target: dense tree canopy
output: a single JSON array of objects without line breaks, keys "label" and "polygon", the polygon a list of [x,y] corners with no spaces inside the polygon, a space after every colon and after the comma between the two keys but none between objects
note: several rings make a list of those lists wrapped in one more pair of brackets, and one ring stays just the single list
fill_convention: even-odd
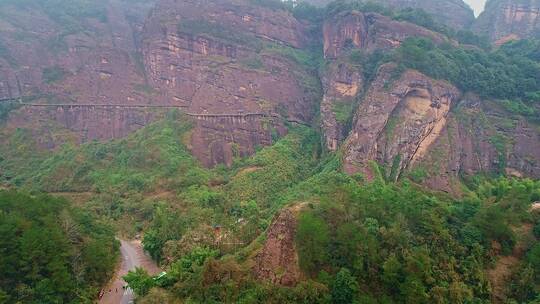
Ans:
[{"label": "dense tree canopy", "polygon": [[72,208],[66,200],[43,195],[35,197],[12,191],[0,191],[0,303],[91,303],[100,288],[110,277],[115,268],[118,245],[111,230],[99,224],[87,213]]}]

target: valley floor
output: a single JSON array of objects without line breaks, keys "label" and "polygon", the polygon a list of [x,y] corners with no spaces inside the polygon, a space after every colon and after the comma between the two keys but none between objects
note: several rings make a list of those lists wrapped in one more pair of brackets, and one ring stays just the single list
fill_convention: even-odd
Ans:
[{"label": "valley floor", "polygon": [[155,275],[161,272],[160,268],[155,263],[147,254],[145,254],[140,241],[131,241],[121,240],[121,246],[120,248],[122,261],[120,266],[110,284],[104,288],[104,296],[100,299],[99,303],[104,304],[125,304],[132,303],[134,298],[133,290],[129,289],[124,289],[122,288],[128,284],[121,278],[130,271],[138,267],[145,269],[150,275]]}]

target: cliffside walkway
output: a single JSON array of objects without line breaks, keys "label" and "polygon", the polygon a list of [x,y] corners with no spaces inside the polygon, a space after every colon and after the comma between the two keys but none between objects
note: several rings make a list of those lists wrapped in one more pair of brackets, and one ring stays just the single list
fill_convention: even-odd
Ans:
[{"label": "cliffside walkway", "polygon": [[[122,108],[127,109],[180,109],[185,110],[188,106],[178,105],[159,105],[137,104],[99,104],[95,103],[87,104],[77,104],[55,103],[46,104],[42,103],[33,103],[23,102],[21,98],[12,98],[10,99],[0,99],[0,102],[7,103],[14,103],[25,107],[58,108],[102,108],[109,109],[113,108],[120,109]],[[199,119],[212,118],[238,118],[242,119],[260,117],[265,117],[274,118],[301,125],[311,126],[307,123],[296,119],[286,118],[276,113],[258,112],[232,113],[197,113],[183,112],[185,115]]]}]

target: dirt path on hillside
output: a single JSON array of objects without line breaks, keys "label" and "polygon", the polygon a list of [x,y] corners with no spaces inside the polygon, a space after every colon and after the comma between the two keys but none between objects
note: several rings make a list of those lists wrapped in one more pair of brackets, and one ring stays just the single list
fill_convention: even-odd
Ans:
[{"label": "dirt path on hillside", "polygon": [[104,289],[104,297],[98,302],[101,304],[124,304],[133,303],[134,295],[131,289],[125,289],[121,288],[127,284],[121,277],[125,275],[131,270],[133,270],[137,267],[144,268],[149,274],[154,275],[159,274],[161,270],[148,255],[144,252],[140,241],[129,241],[121,240],[121,265],[110,284]]}]

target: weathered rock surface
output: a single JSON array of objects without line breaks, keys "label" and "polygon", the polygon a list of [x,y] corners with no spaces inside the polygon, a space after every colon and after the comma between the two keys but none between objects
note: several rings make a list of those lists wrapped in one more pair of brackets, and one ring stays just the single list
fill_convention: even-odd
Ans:
[{"label": "weathered rock surface", "polygon": [[443,42],[447,39],[439,34],[407,22],[399,22],[375,13],[364,13],[355,11],[341,13],[331,18],[324,23],[323,30],[324,54],[328,61],[327,66],[322,75],[322,79],[324,94],[321,104],[321,121],[326,147],[329,151],[336,151],[346,136],[352,113],[355,101],[364,90],[364,81],[361,67],[352,63],[348,56],[353,48],[368,54],[376,50],[388,50],[399,47],[402,41],[410,37],[426,37],[437,43]]},{"label": "weathered rock surface", "polygon": [[330,19],[325,21],[323,28],[324,42],[324,54],[325,58],[336,58],[345,51],[351,48],[358,48],[372,51],[377,49],[386,50],[392,49],[397,47],[406,39],[410,37],[423,37],[430,38],[434,43],[438,44],[448,39],[442,35],[411,23],[392,20],[391,18],[375,13],[364,13],[356,11],[348,11],[337,14]]},{"label": "weathered rock surface", "polygon": [[[207,1],[181,1],[163,0],[153,11],[145,26],[144,37],[144,58],[148,79],[154,90],[159,91],[161,102],[171,102],[186,109],[189,113],[214,114],[277,113],[289,120],[309,122],[313,115],[318,97],[317,89],[309,86],[306,82],[317,84],[317,80],[302,67],[280,53],[304,46],[308,35],[304,26],[287,12],[254,5],[247,1],[238,0],[230,1],[219,0]],[[278,120],[268,123],[264,117],[254,116],[248,121],[217,119],[197,120],[192,139],[193,152],[203,164],[210,166],[220,163],[232,163],[233,147],[237,148],[242,156],[252,153],[257,145],[267,145],[272,143],[272,133],[284,133],[283,123]]]},{"label": "weathered rock surface", "polygon": [[[449,84],[431,79],[415,71],[407,71],[397,78],[392,65],[384,65],[367,89],[361,64],[350,59],[352,50],[365,54],[396,48],[408,37],[426,37],[438,44],[448,41],[447,37],[410,23],[396,21],[378,14],[353,11],[339,13],[323,22],[322,37],[312,37],[312,25],[296,19],[289,12],[247,0],[161,0],[155,7],[152,1],[100,0],[91,5],[95,10],[50,12],[38,2],[0,2],[0,99],[28,96],[41,96],[34,103],[49,103],[48,107],[26,106],[12,112],[5,127],[14,130],[19,127],[30,129],[42,148],[53,148],[65,141],[82,142],[123,137],[160,117],[167,107],[181,108],[193,118],[194,126],[189,146],[196,157],[207,167],[222,163],[231,164],[234,157],[251,155],[257,146],[271,145],[275,137],[287,134],[286,121],[310,124],[314,117],[320,100],[321,123],[326,148],[333,152],[343,147],[345,171],[349,173],[361,172],[371,177],[370,161],[385,165],[387,177],[394,178],[423,166],[431,169],[431,178],[425,182],[434,188],[452,191],[453,179],[481,172],[503,171],[511,175],[540,177],[540,154],[539,126],[518,116],[513,118],[490,102],[468,97],[457,106],[460,92]],[[491,0],[474,28],[500,43],[515,38],[539,37],[539,0]],[[435,14],[438,20],[458,27],[468,25],[472,14],[461,0],[388,0],[383,2],[395,8],[418,7]],[[319,79],[307,60],[307,49],[321,38],[326,65]],[[65,18],[58,19],[57,13],[66,14]]]},{"label": "weathered rock surface", "polygon": [[[290,53],[305,47],[311,38],[304,24],[297,21],[290,13],[257,5],[247,0],[180,1],[162,0],[155,8],[153,1],[132,3],[124,0],[101,0],[89,6],[89,11],[73,12],[60,10],[56,15],[36,3],[18,5],[2,4],[0,15],[0,99],[28,96],[47,96],[31,103],[68,104],[74,107],[52,106],[48,108],[25,107],[12,117],[12,124],[34,121],[32,128],[37,128],[36,123],[52,120],[74,132],[78,136],[77,143],[92,140],[106,140],[122,137],[154,120],[163,109],[156,110],[152,107],[170,106],[179,108],[194,115],[195,125],[191,145],[193,152],[205,166],[212,166],[218,163],[231,163],[234,156],[245,156],[254,152],[257,145],[271,145],[273,136],[285,135],[284,121],[309,122],[316,110],[316,102],[319,98],[318,79],[295,61]],[[57,14],[75,18],[66,24],[57,20]],[[54,147],[61,143],[61,138],[50,137],[59,141],[46,143],[42,146]],[[100,105],[115,105],[106,109]],[[280,114],[284,119],[276,119]]]},{"label": "weathered rock surface", "polygon": [[[363,1],[368,2],[377,3],[395,9],[415,8],[422,9],[433,16],[436,21],[459,29],[469,27],[474,21],[474,14],[471,8],[461,0],[376,0],[374,1]],[[318,6],[324,6],[332,2],[332,0],[305,0],[303,1]]]},{"label": "weathered rock surface", "polygon": [[327,69],[323,74],[323,85],[324,95],[321,104],[321,125],[326,146],[329,151],[336,151],[347,135],[347,124],[353,111],[353,107],[358,94],[363,90],[363,77],[360,71],[360,68],[344,62],[336,62],[329,63]]},{"label": "weathered rock surface", "polygon": [[459,194],[460,190],[457,182],[460,177],[471,176],[480,173],[498,172],[517,177],[540,177],[540,127],[518,116],[509,114],[492,102],[481,100],[474,96],[466,96],[448,116],[448,123],[432,146],[429,152],[419,158],[414,167],[426,172],[428,177],[422,182],[431,188],[445,191],[450,193]]},{"label": "weathered rock surface", "polygon": [[[65,142],[68,139],[64,137],[56,137],[58,131],[62,128],[71,131],[71,135],[76,135],[73,139],[74,143],[83,143],[98,139],[101,140],[110,140],[124,137],[146,125],[156,120],[160,115],[160,111],[152,111],[142,108],[129,108],[110,106],[74,106],[40,107],[23,107],[11,116],[8,126],[24,128],[32,131],[38,141],[38,145],[43,148],[52,149]],[[55,128],[51,128],[50,124],[54,124]]]},{"label": "weathered rock surface", "polygon": [[[146,14],[152,6],[152,1],[126,4],[125,0],[105,0],[92,3],[88,11],[69,11],[52,12],[47,8],[30,1],[15,5],[7,3],[1,4],[0,13],[0,99],[24,96],[49,96],[32,102],[76,105],[145,104],[151,102],[152,98],[145,88],[144,70],[140,69],[140,57],[138,53],[139,37]],[[99,107],[74,107],[66,110],[60,107],[33,109],[23,108],[14,118],[17,122],[22,118],[35,124],[49,120],[53,120],[75,132],[81,141],[117,138],[145,125],[148,121],[148,115],[138,111],[114,109],[105,110]],[[60,138],[52,138],[58,142],[49,142],[45,146],[54,146],[63,140]]]},{"label": "weathered rock surface", "polygon": [[492,41],[498,44],[513,40],[528,38],[540,38],[540,0],[489,0],[486,4],[486,8],[474,25],[474,29],[477,33],[488,35]]},{"label": "weathered rock surface", "polygon": [[298,255],[296,251],[295,240],[297,228],[297,223],[296,212],[291,208],[286,208],[276,217],[268,230],[266,241],[262,249],[256,257],[256,263],[253,270],[254,276],[258,279],[285,286],[294,286],[301,279],[301,272],[298,262]]},{"label": "weathered rock surface", "polygon": [[371,162],[376,162],[390,168],[388,177],[397,179],[403,171],[428,151],[432,143],[437,139],[440,132],[444,127],[451,104],[459,98],[460,92],[453,86],[445,82],[433,80],[418,72],[410,70],[405,72],[397,79],[393,80],[395,67],[392,63],[381,67],[377,76],[357,110],[352,130],[344,145],[344,170],[350,174],[361,172],[369,179],[373,177]]}]

